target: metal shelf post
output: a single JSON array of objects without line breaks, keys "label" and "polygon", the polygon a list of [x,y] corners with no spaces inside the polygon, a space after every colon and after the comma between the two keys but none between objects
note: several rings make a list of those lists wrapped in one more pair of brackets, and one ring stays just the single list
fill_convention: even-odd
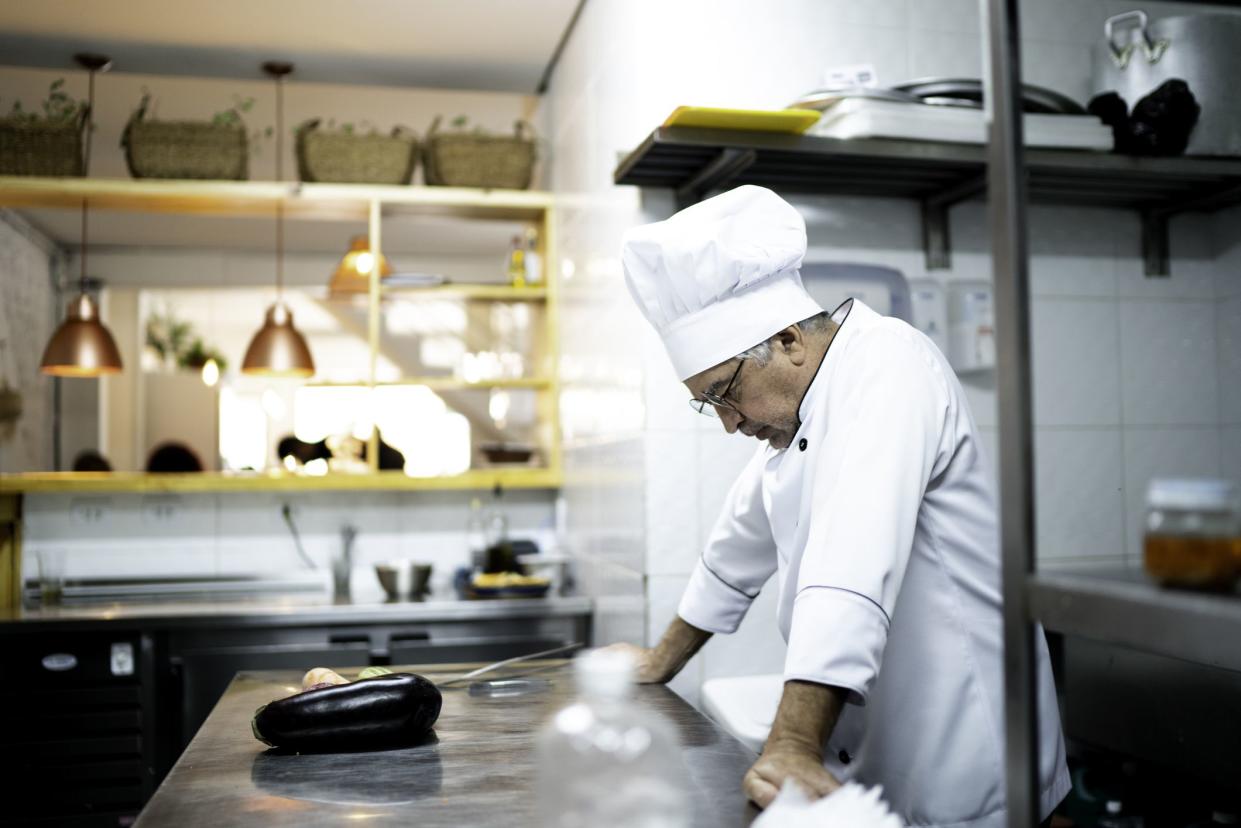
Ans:
[{"label": "metal shelf post", "polygon": [[1035,630],[1027,608],[1026,583],[1033,571],[1034,531],[1033,455],[1028,296],[1027,189],[1023,141],[1019,16],[1019,0],[988,0],[991,123],[988,165],[988,182],[996,315],[1000,441],[1000,512],[1003,595],[1007,796],[1010,827],[1033,828],[1038,825],[1039,770],[1035,646]]}]

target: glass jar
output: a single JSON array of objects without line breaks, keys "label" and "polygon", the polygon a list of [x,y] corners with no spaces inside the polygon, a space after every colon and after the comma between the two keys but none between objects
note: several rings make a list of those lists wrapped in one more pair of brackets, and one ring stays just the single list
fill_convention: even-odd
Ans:
[{"label": "glass jar", "polygon": [[1241,499],[1237,488],[1231,481],[1212,479],[1157,479],[1150,482],[1147,494],[1146,529],[1144,543],[1144,566],[1149,575],[1164,585],[1217,590],[1230,590],[1241,575]]}]

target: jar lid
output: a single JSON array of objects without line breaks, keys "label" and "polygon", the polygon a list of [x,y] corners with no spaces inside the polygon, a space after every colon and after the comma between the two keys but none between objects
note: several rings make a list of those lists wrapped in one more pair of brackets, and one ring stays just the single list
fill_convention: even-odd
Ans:
[{"label": "jar lid", "polygon": [[1147,492],[1147,508],[1158,508],[1215,512],[1237,511],[1239,507],[1237,486],[1230,480],[1204,478],[1165,478],[1150,480]]}]

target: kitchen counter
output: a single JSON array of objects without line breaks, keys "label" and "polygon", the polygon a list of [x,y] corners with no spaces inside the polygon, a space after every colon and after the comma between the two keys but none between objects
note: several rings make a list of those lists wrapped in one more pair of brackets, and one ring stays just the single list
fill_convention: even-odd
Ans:
[{"label": "kitchen counter", "polygon": [[594,606],[591,599],[582,595],[536,599],[458,600],[449,598],[381,603],[336,603],[321,596],[283,596],[267,599],[119,602],[0,610],[0,629],[8,625],[11,631],[41,629],[64,630],[83,627],[118,626],[140,626],[144,628],[193,628],[231,626],[251,628],[269,626],[465,621],[514,618],[557,617],[589,614]]},{"label": "kitchen counter", "polygon": [[[535,826],[535,734],[549,715],[574,697],[569,670],[561,662],[538,675],[551,683],[543,692],[508,698],[474,697],[462,686],[444,689],[444,705],[432,739],[421,745],[397,750],[335,754],[283,754],[266,748],[251,733],[250,720],[257,707],[298,689],[301,673],[281,671],[239,673],[138,819],[137,828],[294,825],[301,828],[358,821],[368,825],[469,826]],[[635,692],[639,703],[658,710],[674,723],[692,781],[692,812],[695,826],[745,826],[758,814],[741,793],[741,778],[757,756],[664,686],[642,686]],[[439,668],[408,668],[434,679],[457,675]]]}]

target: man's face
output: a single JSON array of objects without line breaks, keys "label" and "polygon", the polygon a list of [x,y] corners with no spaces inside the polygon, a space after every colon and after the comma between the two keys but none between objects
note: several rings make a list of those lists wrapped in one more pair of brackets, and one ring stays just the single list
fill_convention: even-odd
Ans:
[{"label": "man's face", "polygon": [[752,360],[731,359],[688,379],[684,382],[694,399],[705,399],[704,393],[722,397],[724,404],[713,406],[724,427],[729,434],[738,431],[769,443],[773,448],[784,449],[790,444],[799,426],[798,413],[801,391],[793,380],[794,367],[786,348],[779,346],[773,348],[772,358],[763,366]]}]

